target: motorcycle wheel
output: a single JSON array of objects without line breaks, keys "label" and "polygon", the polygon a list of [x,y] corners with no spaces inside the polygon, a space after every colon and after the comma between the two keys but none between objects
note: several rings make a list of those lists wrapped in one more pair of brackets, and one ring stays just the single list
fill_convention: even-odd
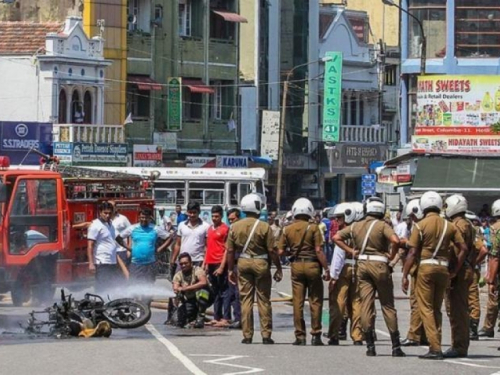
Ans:
[{"label": "motorcycle wheel", "polygon": [[119,299],[108,302],[105,306],[105,309],[103,315],[111,324],[115,328],[120,328],[127,329],[136,328],[144,325],[151,319],[151,311],[149,307],[133,299]]}]

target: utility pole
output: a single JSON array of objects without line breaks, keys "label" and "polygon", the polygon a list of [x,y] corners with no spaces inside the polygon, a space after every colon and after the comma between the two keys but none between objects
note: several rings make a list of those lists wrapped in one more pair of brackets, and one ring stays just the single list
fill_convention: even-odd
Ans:
[{"label": "utility pole", "polygon": [[278,212],[281,208],[282,183],[284,148],[285,127],[286,121],[286,108],[287,98],[289,83],[289,79],[291,75],[292,71],[290,71],[287,75],[284,85],[282,101],[282,105],[280,123],[279,132],[278,155],[278,165],[277,188],[276,196],[277,208]]}]

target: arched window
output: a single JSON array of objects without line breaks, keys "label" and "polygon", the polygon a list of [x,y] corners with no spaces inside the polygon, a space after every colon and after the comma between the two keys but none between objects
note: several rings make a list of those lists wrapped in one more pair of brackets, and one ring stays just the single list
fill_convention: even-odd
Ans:
[{"label": "arched window", "polygon": [[59,93],[58,106],[58,123],[62,124],[67,123],[67,102],[66,91],[62,88]]},{"label": "arched window", "polygon": [[83,123],[87,124],[91,124],[92,122],[92,97],[90,92],[86,91],[84,95],[84,101],[83,106],[84,114],[83,119]]},{"label": "arched window", "polygon": [[82,103],[81,103],[79,94],[77,90],[74,90],[72,95],[71,110],[71,117],[72,123],[80,124],[83,123],[83,112]]}]

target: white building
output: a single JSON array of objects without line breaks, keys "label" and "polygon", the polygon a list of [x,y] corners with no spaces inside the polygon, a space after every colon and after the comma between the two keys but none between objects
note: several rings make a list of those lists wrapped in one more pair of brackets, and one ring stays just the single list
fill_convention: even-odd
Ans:
[{"label": "white building", "polygon": [[81,17],[67,17],[65,24],[47,23],[0,22],[0,88],[2,100],[0,100],[0,121],[50,122],[56,124],[103,124],[105,68],[111,64],[110,60],[103,59],[103,39],[99,36],[90,38],[84,33]]}]

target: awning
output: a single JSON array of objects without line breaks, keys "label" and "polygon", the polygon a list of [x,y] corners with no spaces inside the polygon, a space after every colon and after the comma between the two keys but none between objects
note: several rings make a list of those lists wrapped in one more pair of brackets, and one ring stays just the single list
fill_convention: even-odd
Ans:
[{"label": "awning", "polygon": [[419,158],[417,170],[412,189],[412,191],[427,191],[431,190],[441,192],[500,192],[500,163],[498,159],[490,158],[429,158]]},{"label": "awning", "polygon": [[214,89],[210,88],[210,87],[205,85],[201,80],[196,80],[182,79],[182,85],[188,88],[192,93],[213,94],[215,93]]},{"label": "awning", "polygon": [[236,13],[229,12],[223,11],[219,11],[213,10],[213,14],[214,13],[222,17],[225,21],[239,23],[248,23],[247,19],[243,17]]},{"label": "awning", "polygon": [[133,75],[129,75],[127,78],[128,82],[132,83],[137,85],[139,91],[148,91],[153,90],[157,91],[162,90],[162,85],[147,76]]}]

